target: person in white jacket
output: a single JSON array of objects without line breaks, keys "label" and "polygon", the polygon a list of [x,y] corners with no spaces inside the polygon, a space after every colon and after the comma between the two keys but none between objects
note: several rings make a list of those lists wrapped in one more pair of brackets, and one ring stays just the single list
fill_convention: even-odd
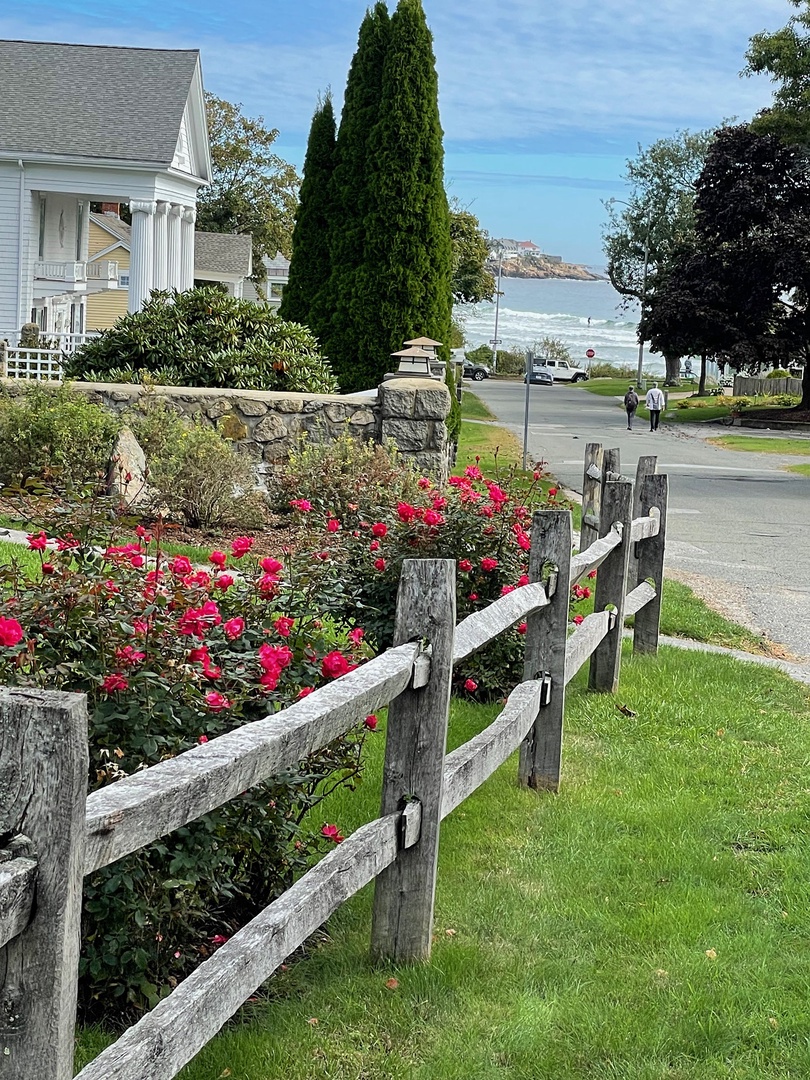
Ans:
[{"label": "person in white jacket", "polygon": [[646,394],[645,403],[650,415],[650,432],[657,431],[659,426],[660,415],[665,405],[665,395],[655,382],[652,387]]}]

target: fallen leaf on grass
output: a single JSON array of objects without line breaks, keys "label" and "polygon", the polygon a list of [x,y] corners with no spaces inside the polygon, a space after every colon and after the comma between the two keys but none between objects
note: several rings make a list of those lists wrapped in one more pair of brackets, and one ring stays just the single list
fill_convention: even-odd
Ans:
[{"label": "fallen leaf on grass", "polygon": [[774,1017],[769,1017],[768,1022],[770,1026],[773,1030],[777,1030],[779,1026],[778,1020]]},{"label": "fallen leaf on grass", "polygon": [[713,948],[705,950],[705,954],[709,959],[714,960],[717,958],[717,951]]},{"label": "fallen leaf on grass", "polygon": [[230,1068],[226,1068],[220,1075],[219,1080],[223,1080],[223,1078],[230,1077],[232,1074]]},{"label": "fallen leaf on grass", "polygon": [[615,706],[621,714],[628,717],[633,718],[637,716],[637,712],[634,711],[624,704],[620,705]]},{"label": "fallen leaf on grass", "polygon": [[445,932],[446,936],[452,937],[456,935],[456,933],[457,933],[455,929],[446,929]]},{"label": "fallen leaf on grass", "polygon": [[314,1026],[318,1025],[319,1021],[318,1018],[312,1017],[307,1020],[307,1022],[310,1026]]},{"label": "fallen leaf on grass", "polygon": [[394,990],[400,986],[398,980],[394,978],[391,978],[386,981],[385,985],[387,989]]}]

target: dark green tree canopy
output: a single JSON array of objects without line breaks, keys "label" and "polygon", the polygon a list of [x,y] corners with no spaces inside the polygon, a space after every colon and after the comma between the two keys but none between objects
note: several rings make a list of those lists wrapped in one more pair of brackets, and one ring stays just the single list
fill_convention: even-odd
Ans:
[{"label": "dark green tree canopy", "polygon": [[315,303],[330,275],[329,231],[331,219],[332,174],[334,170],[336,129],[331,94],[327,94],[325,100],[319,103],[312,122],[304,165],[299,204],[292,241],[292,256],[288,281],[278,313],[284,318],[305,324],[312,324]]},{"label": "dark green tree canopy", "polygon": [[197,205],[197,227],[203,231],[244,234],[251,233],[253,240],[253,279],[262,282],[265,276],[262,260],[265,255],[272,257],[279,251],[289,256],[299,182],[296,170],[272,150],[278,130],[267,128],[262,117],[250,118],[242,114],[241,107],[206,93],[206,104],[213,169],[212,183],[200,192]]}]

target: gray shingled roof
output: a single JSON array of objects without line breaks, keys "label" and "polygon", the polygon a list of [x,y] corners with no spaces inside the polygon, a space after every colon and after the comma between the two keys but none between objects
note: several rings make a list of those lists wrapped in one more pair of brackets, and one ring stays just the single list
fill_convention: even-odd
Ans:
[{"label": "gray shingled roof", "polygon": [[240,235],[234,234],[202,232],[196,231],[195,236],[195,273],[204,272],[212,273],[221,272],[249,276],[252,269],[252,237],[248,234]]},{"label": "gray shingled roof", "polygon": [[199,55],[197,50],[142,49],[0,40],[0,150],[24,154],[53,154],[169,165],[173,159],[185,107]]}]

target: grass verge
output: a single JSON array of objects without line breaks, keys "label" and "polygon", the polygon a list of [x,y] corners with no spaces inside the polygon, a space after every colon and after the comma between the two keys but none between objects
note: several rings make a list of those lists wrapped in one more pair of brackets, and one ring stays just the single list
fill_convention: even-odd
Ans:
[{"label": "grass verge", "polygon": [[731,435],[712,438],[707,440],[713,445],[729,450],[804,456],[810,457],[810,439],[775,438]]},{"label": "grass verge", "polygon": [[800,464],[798,465],[788,466],[787,471],[793,472],[805,476],[810,476],[810,464]]},{"label": "grass verge", "polygon": [[[657,658],[625,658],[620,696],[589,694],[582,671],[569,687],[562,791],[557,797],[520,790],[515,783],[516,761],[512,759],[443,824],[433,952],[431,963],[408,968],[368,964],[371,888],[346,904],[298,962],[269,983],[269,1001],[254,1007],[210,1044],[181,1075],[184,1080],[533,1080],[714,1080],[797,1080],[810,1072],[810,1010],[805,989],[810,978],[810,837],[807,830],[806,767],[807,692],[781,675],[727,659],[663,648]],[[326,813],[346,832],[377,814],[384,743],[379,734],[370,747],[366,779],[357,792],[336,794]],[[498,708],[455,702],[449,744],[456,747],[492,721]],[[107,1039],[91,1031],[80,1037],[77,1064],[81,1067]],[[637,715],[627,719],[616,707],[625,702]]]},{"label": "grass verge", "polygon": [[493,421],[497,419],[496,417],[481,399],[472,391],[464,390],[462,394],[461,411],[462,419],[467,419],[489,421]]}]

